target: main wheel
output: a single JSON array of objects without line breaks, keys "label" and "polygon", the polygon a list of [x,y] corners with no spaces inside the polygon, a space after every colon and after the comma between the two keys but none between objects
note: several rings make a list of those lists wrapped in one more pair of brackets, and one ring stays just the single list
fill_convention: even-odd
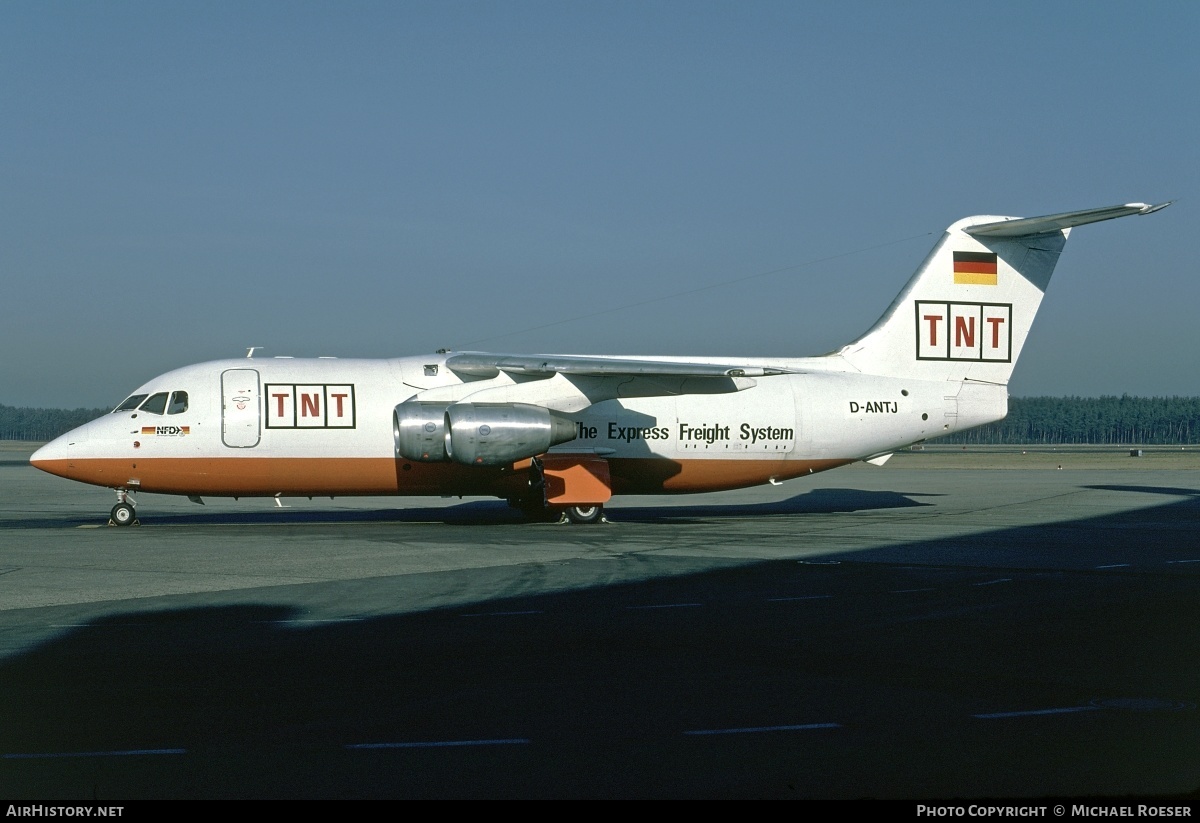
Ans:
[{"label": "main wheel", "polygon": [[136,512],[133,506],[128,503],[123,502],[115,505],[110,513],[110,520],[114,525],[121,526],[127,526],[132,524],[136,519]]},{"label": "main wheel", "polygon": [[599,522],[603,519],[603,507],[600,505],[588,505],[586,506],[573,506],[566,508],[565,512],[570,522],[578,524],[589,524]]}]

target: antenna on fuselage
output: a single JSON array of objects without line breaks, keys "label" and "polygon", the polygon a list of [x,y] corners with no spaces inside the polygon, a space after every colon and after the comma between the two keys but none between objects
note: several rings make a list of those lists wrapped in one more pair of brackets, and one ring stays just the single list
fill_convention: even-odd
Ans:
[{"label": "antenna on fuselage", "polygon": [[254,347],[248,347],[246,356],[247,360],[252,358],[255,351],[266,347],[256,346]]}]

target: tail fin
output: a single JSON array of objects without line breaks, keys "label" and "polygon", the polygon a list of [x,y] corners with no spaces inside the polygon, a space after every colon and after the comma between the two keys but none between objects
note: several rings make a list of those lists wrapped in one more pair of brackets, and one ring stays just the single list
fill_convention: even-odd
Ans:
[{"label": "tail fin", "polygon": [[1071,227],[1136,214],[1148,214],[1166,207],[1170,202],[1157,205],[1137,203],[1032,218],[968,217],[952,224],[891,306],[867,333],[837,353],[860,372],[936,380],[970,380],[1007,385]]}]

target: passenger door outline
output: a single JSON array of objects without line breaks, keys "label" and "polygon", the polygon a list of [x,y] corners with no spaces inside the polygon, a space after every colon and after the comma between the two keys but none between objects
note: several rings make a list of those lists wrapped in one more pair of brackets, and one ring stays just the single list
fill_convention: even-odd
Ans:
[{"label": "passenger door outline", "polygon": [[222,372],[222,440],[225,445],[232,448],[252,448],[260,442],[261,428],[259,373],[254,369],[230,369]]}]

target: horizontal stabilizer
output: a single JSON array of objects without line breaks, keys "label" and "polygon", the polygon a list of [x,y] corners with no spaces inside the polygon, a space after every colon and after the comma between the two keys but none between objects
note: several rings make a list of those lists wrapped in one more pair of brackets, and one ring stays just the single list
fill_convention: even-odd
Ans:
[{"label": "horizontal stabilizer", "polygon": [[1137,214],[1149,214],[1160,210],[1174,202],[1170,201],[1155,205],[1135,203],[1029,218],[1018,218],[969,226],[962,229],[965,233],[974,236],[1001,237],[1016,237],[1040,234],[1111,219]]}]

